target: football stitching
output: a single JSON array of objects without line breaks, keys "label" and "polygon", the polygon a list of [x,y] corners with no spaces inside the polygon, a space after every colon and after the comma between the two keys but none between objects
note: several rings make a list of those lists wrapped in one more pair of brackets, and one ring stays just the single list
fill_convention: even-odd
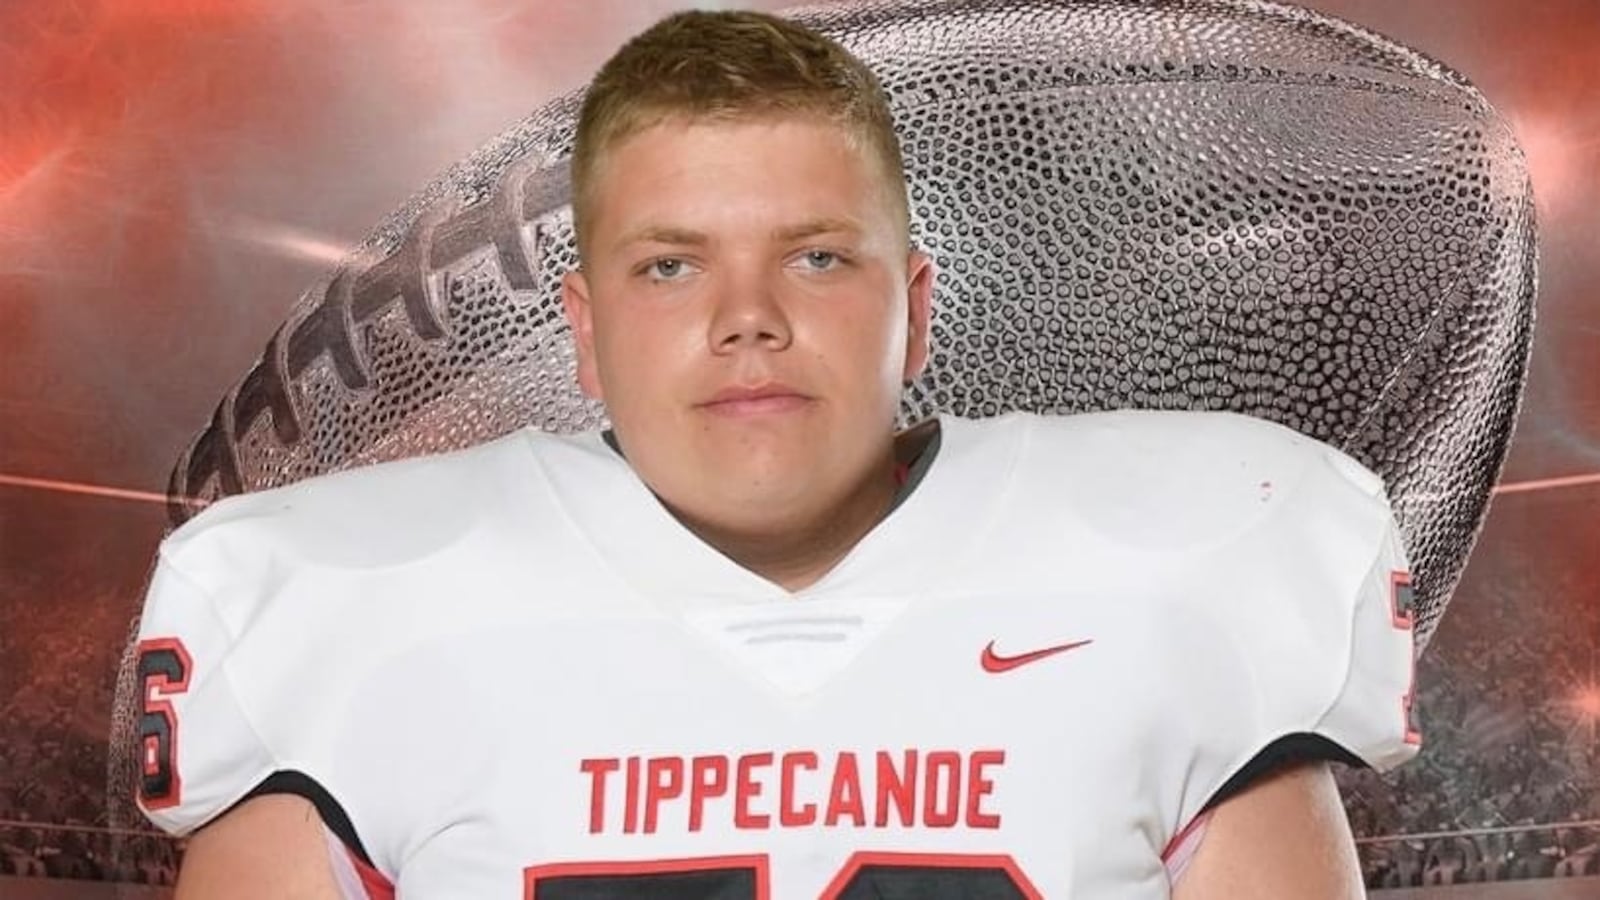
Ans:
[{"label": "football stitching", "polygon": [[393,252],[365,266],[357,253],[337,269],[308,313],[276,331],[259,361],[223,397],[208,424],[173,471],[168,490],[168,515],[175,526],[198,512],[193,493],[215,478],[219,492],[227,496],[244,490],[236,442],[270,412],[276,438],[284,446],[294,446],[302,436],[301,418],[293,402],[290,383],[326,354],[340,383],[354,393],[371,388],[371,374],[358,346],[359,330],[399,303],[413,332],[424,341],[437,341],[449,335],[444,308],[449,294],[452,268],[463,259],[491,250],[512,293],[540,291],[539,264],[549,245],[549,235],[540,227],[526,243],[522,237],[530,208],[538,218],[570,202],[570,182],[565,165],[552,164],[539,168],[537,158],[513,161],[500,175],[492,192],[478,203],[458,208],[448,199],[425,208],[406,230],[404,239]]}]

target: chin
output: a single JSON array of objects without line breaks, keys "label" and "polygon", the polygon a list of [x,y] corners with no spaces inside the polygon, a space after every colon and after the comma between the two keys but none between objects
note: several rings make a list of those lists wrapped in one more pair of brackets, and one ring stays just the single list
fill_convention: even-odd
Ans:
[{"label": "chin", "polygon": [[773,470],[742,471],[729,467],[709,476],[703,484],[715,486],[712,490],[699,490],[696,505],[704,507],[707,514],[704,518],[721,526],[751,532],[779,531],[808,522],[829,505],[818,501],[830,494],[811,479],[793,473]]},{"label": "chin", "polygon": [[717,491],[719,505],[731,510],[746,510],[752,515],[771,517],[777,514],[793,515],[792,511],[817,503],[818,497],[827,494],[816,481],[790,470],[735,471],[731,467],[722,471]]}]

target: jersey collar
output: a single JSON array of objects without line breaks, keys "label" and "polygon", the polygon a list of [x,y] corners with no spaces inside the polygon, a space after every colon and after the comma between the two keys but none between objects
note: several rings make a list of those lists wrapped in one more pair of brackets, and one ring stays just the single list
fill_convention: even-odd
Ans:
[{"label": "jersey collar", "polygon": [[792,593],[733,562],[679,523],[597,431],[564,438],[528,432],[529,445],[549,495],[591,544],[604,564],[642,594],[685,608],[853,595],[896,596],[932,591],[964,563],[967,548],[977,543],[1008,485],[1020,442],[1020,429],[1004,420],[979,422],[941,415],[938,453],[923,462],[920,478],[913,478],[888,515],[828,574],[806,589]]}]

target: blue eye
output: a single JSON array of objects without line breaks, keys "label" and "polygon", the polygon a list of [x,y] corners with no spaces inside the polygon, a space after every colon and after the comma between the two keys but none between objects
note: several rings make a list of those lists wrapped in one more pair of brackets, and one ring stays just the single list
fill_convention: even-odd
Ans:
[{"label": "blue eye", "polygon": [[811,268],[818,271],[824,271],[835,267],[840,261],[838,254],[823,250],[813,250],[806,253],[804,259]]},{"label": "blue eye", "polygon": [[683,260],[675,258],[664,258],[650,262],[646,268],[647,274],[659,280],[672,280],[682,275],[686,271],[686,266]]}]

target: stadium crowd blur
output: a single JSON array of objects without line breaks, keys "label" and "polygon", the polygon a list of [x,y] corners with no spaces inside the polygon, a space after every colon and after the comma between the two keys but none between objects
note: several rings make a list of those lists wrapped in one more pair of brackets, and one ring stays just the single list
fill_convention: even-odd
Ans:
[{"label": "stadium crowd blur", "polygon": [[[1417,759],[1383,778],[1366,771],[1340,773],[1369,888],[1600,874],[1600,826],[1600,805],[1596,739],[1600,721],[1600,613],[1587,601],[1582,578],[1549,570],[1520,576],[1508,569],[1501,584],[1478,584],[1458,594],[1419,667],[1418,707],[1425,747]],[[1400,834],[1437,836],[1394,840]]]},{"label": "stadium crowd blur", "polygon": [[119,649],[128,634],[128,600],[102,588],[78,583],[81,595],[58,604],[0,603],[0,664],[7,690],[0,692],[0,875],[93,879],[152,884],[172,884],[176,868],[175,846],[168,839],[112,827],[107,804],[107,734]]},{"label": "stadium crowd blur", "polygon": [[[1577,577],[1569,584],[1475,584],[1459,593],[1419,668],[1418,716],[1426,737],[1422,755],[1387,777],[1364,771],[1339,775],[1370,888],[1600,874],[1600,828],[1570,823],[1600,821],[1600,787],[1594,778],[1600,690],[1594,687],[1599,614],[1570,601],[1583,595]],[[170,884],[177,869],[177,845],[145,832],[126,809],[108,814],[107,735],[118,650],[127,633],[128,600],[105,593],[94,601],[47,607],[0,603],[0,661],[21,682],[0,703],[0,874]]]}]

